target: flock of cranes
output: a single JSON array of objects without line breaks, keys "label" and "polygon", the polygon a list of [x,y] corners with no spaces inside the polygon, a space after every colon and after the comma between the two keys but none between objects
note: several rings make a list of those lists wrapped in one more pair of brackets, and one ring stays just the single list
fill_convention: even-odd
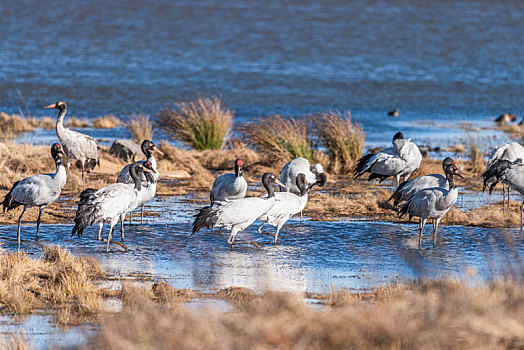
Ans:
[{"label": "flock of cranes", "polygon": [[[104,240],[101,235],[104,221],[110,224],[106,248],[108,252],[115,225],[121,220],[121,239],[124,240],[124,216],[140,206],[143,221],[143,205],[154,198],[159,177],[154,153],[163,154],[152,141],[146,140],[140,145],[146,159],[125,166],[118,175],[117,182],[99,189],[85,188],[85,166],[91,169],[100,164],[97,141],[91,137],[64,127],[63,121],[67,111],[67,103],[59,101],[46,107],[59,110],[55,129],[61,144],[55,142],[51,148],[51,155],[56,165],[55,173],[35,175],[16,182],[2,201],[4,212],[23,205],[23,210],[18,220],[17,238],[20,249],[20,228],[23,215],[29,208],[39,207],[36,232],[38,238],[41,215],[45,208],[58,199],[67,179],[72,161],[81,162],[83,189],[80,195],[72,233],[81,236],[88,225],[99,224],[98,240]],[[258,244],[253,241],[240,242],[235,240],[237,234],[259,220],[263,223],[258,229],[258,233],[272,236],[274,243],[278,242],[280,229],[294,215],[301,214],[307,203],[309,191],[315,186],[324,186],[328,179],[321,164],[311,165],[307,159],[299,157],[290,161],[283,167],[279,179],[272,173],[264,173],[260,181],[268,194],[260,197],[245,197],[248,185],[243,175],[244,162],[240,159],[235,160],[233,173],[224,174],[214,180],[210,194],[210,205],[199,209],[192,226],[192,235],[204,228],[223,228],[231,231],[227,242],[233,250],[236,244]],[[354,173],[356,178],[369,172],[368,180],[395,178],[397,186],[390,198],[398,208],[398,216],[419,217],[419,247],[422,239],[423,229],[429,218],[433,223],[433,244],[436,245],[436,234],[440,220],[455,205],[458,195],[455,177],[462,177],[453,159],[447,157],[442,161],[443,174],[430,174],[408,180],[412,173],[420,167],[422,156],[418,147],[400,132],[393,136],[392,146],[375,153],[365,155],[359,160]],[[513,141],[499,146],[493,151],[484,174],[484,188],[489,188],[490,194],[498,182],[503,183],[503,210],[509,210],[509,189],[512,188],[524,196],[524,147]],[[267,224],[277,227],[275,233],[263,232],[262,227]],[[520,209],[522,231],[524,207],[524,201]],[[67,156],[67,170],[61,159],[61,155]],[[280,186],[280,192],[273,190],[276,185]]]}]

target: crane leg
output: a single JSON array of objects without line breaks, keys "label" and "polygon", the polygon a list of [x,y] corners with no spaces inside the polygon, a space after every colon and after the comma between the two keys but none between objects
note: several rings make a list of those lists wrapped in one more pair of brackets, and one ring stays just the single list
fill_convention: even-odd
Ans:
[{"label": "crane leg", "polygon": [[23,211],[21,214],[18,220],[17,240],[18,242],[18,250],[20,250],[21,241],[20,232],[21,227],[20,229],[22,218],[27,209],[26,209],[25,205]]},{"label": "crane leg", "polygon": [[520,232],[522,232],[522,211],[524,211],[524,202],[522,202],[522,204],[520,206]]},{"label": "crane leg", "polygon": [[420,218],[419,225],[419,249],[421,246],[422,237],[423,233],[423,229],[426,223],[427,219],[424,219]]},{"label": "crane leg", "polygon": [[115,225],[111,224],[110,230],[108,234],[106,249],[106,252],[109,252],[109,246],[112,238],[112,234],[114,227],[114,226]]},{"label": "crane leg", "polygon": [[505,213],[505,187],[503,183],[502,187],[503,189],[502,193],[503,191],[503,213]]},{"label": "crane leg", "polygon": [[141,207],[141,225],[143,225],[143,220],[144,208],[144,204],[142,204]]},{"label": "crane leg", "polygon": [[131,210],[129,213],[129,223],[127,224],[131,225],[132,223],[132,219],[133,213]]},{"label": "crane leg", "polygon": [[302,219],[303,221],[302,214],[304,212],[300,211],[300,222],[302,225]]},{"label": "crane leg", "polygon": [[507,211],[509,214],[510,208],[510,188],[508,184],[507,189]]},{"label": "crane leg", "polygon": [[279,241],[278,237],[280,229],[281,229],[282,225],[278,225],[277,228],[277,229],[274,239],[274,244],[277,244]]},{"label": "crane leg", "polygon": [[69,175],[69,173],[71,161],[70,157],[67,157],[67,169],[66,173],[68,177]]},{"label": "crane leg", "polygon": [[441,219],[433,219],[433,246],[436,247],[436,236],[437,230],[440,220]]},{"label": "crane leg", "polygon": [[124,239],[124,226],[125,214],[122,214],[120,218],[121,228],[121,240],[123,243]]},{"label": "crane leg", "polygon": [[101,234],[103,226],[103,222],[102,220],[99,224],[99,230],[97,239],[98,241],[102,241],[102,237]]},{"label": "crane leg", "polygon": [[85,165],[84,163],[86,162],[82,162],[82,176],[83,186],[83,190],[85,190]]},{"label": "crane leg", "polygon": [[37,241],[39,238],[39,227],[42,213],[45,208],[41,207],[39,209],[39,214],[37,220],[36,238]]}]

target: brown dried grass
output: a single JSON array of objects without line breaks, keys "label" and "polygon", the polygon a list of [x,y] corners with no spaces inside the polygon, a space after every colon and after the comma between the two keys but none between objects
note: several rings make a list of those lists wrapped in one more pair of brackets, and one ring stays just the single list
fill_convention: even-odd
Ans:
[{"label": "brown dried grass", "polygon": [[199,97],[195,101],[175,103],[174,108],[164,108],[157,117],[157,124],[167,133],[190,146],[196,150],[216,150],[220,149],[224,146],[231,131],[233,123],[233,112],[223,105],[220,97]]},{"label": "brown dried grass", "polygon": [[31,349],[30,345],[27,341],[24,335],[20,334],[15,334],[17,335],[10,335],[9,337],[5,336],[0,336],[0,349],[7,350],[27,350]]},{"label": "brown dried grass", "polygon": [[365,140],[365,134],[361,126],[353,121],[349,112],[343,114],[336,110],[325,113],[319,113],[311,118],[314,129],[314,131],[325,148],[330,160],[329,172],[339,174],[346,174],[352,171],[358,159],[362,156]]},{"label": "brown dried grass", "polygon": [[71,116],[72,117],[67,117],[66,121],[65,122],[65,127],[70,128],[86,128],[90,126],[89,120],[85,118],[79,118]]},{"label": "brown dried grass", "polygon": [[121,123],[119,119],[115,116],[111,115],[105,115],[107,116],[103,116],[95,118],[92,123],[93,127],[93,128],[106,129],[115,128],[121,125]]},{"label": "brown dried grass", "polygon": [[127,127],[130,132],[133,136],[134,141],[138,144],[140,144],[145,140],[153,140],[153,123],[151,120],[149,115],[139,113],[132,116],[128,119]]},{"label": "brown dried grass", "polygon": [[50,130],[55,129],[56,125],[56,119],[49,117],[43,117],[38,120],[38,127],[42,128],[40,129]]},{"label": "brown dried grass", "polygon": [[37,125],[36,119],[32,118],[28,118],[17,115],[10,115],[4,112],[0,112],[0,140],[9,140],[15,138],[19,134],[25,132],[32,132]]},{"label": "brown dried grass", "polygon": [[97,261],[91,258],[73,256],[65,249],[58,246],[44,246],[44,254],[42,259],[34,259],[25,253],[16,253],[0,250],[0,309],[2,313],[23,314],[32,312],[39,308],[57,308],[61,309],[58,322],[64,324],[78,324],[97,317],[103,311],[102,296],[91,280],[103,277],[105,273]]},{"label": "brown dried grass", "polygon": [[279,162],[284,163],[297,157],[303,157],[307,159],[311,162],[316,162],[316,153],[312,146],[311,136],[308,130],[306,120],[289,117],[289,119],[279,115],[274,115],[267,117],[256,119],[254,123],[248,123],[242,126],[240,130],[243,136],[243,140],[249,145],[253,147],[260,152],[266,157],[267,161],[272,163]]},{"label": "brown dried grass", "polygon": [[503,280],[484,285],[471,285],[465,282],[444,279],[419,282],[413,285],[388,286],[375,293],[352,294],[347,291],[337,291],[337,296],[329,296],[327,302],[335,307],[314,309],[307,305],[300,296],[285,293],[271,292],[253,299],[234,311],[226,313],[210,310],[205,312],[193,311],[182,306],[165,308],[152,302],[147,292],[135,292],[134,302],[128,299],[121,314],[105,318],[100,332],[91,339],[87,347],[110,349],[146,349],[159,348],[200,349],[219,348],[238,349],[253,348],[257,349],[276,348],[282,349],[383,348],[518,348],[524,346],[524,284],[514,280]]}]

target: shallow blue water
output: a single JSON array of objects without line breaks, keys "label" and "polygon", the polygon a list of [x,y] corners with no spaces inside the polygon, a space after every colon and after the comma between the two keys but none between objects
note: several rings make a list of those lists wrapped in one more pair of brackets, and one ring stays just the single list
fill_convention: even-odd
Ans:
[{"label": "shallow blue water", "polygon": [[[71,115],[91,117],[106,114],[125,116],[138,111],[155,114],[166,103],[193,98],[199,94],[218,94],[236,112],[237,124],[261,115],[277,113],[296,115],[334,108],[348,109],[362,122],[371,143],[385,142],[399,128],[419,142],[436,137],[440,140],[460,134],[458,123],[471,122],[476,126],[489,124],[489,120],[502,112],[523,113],[524,61],[520,52],[524,42],[524,3],[504,1],[398,1],[394,2],[378,1],[279,2],[235,1],[126,1],[107,2],[99,0],[60,2],[55,0],[33,1],[0,2],[2,25],[0,33],[0,110],[15,112],[20,108],[36,116],[51,113],[40,108],[59,99],[69,102]],[[386,111],[400,106],[401,115],[398,119],[386,118]],[[27,110],[23,107],[18,90],[27,102]]]}]

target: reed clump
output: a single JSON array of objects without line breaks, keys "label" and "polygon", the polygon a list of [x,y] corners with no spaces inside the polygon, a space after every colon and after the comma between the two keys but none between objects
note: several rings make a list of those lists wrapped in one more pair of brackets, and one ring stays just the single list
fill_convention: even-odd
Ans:
[{"label": "reed clump", "polygon": [[327,113],[319,113],[311,118],[314,129],[314,131],[325,148],[330,160],[330,164],[329,168],[332,173],[341,174],[346,174],[352,171],[357,161],[362,155],[365,139],[365,134],[361,126],[353,121],[349,112],[343,113],[333,110]]},{"label": "reed clump", "polygon": [[92,348],[119,349],[169,348],[186,349],[230,348],[235,349],[255,348],[304,349],[377,348],[519,348],[524,346],[524,285],[518,280],[506,279],[483,285],[475,285],[452,279],[418,281],[412,285],[396,285],[388,286],[377,292],[352,294],[347,291],[337,291],[337,297],[321,297],[328,303],[334,303],[333,307],[313,308],[306,304],[301,296],[286,293],[270,292],[246,302],[242,307],[226,313],[207,309],[205,313],[186,308],[182,305],[167,308],[151,301],[151,292],[135,290],[127,296],[122,313],[103,320],[101,331],[92,337],[87,346]]},{"label": "reed clump", "polygon": [[199,97],[195,101],[175,103],[174,108],[164,108],[159,114],[157,118],[157,123],[165,132],[190,146],[196,150],[217,150],[223,147],[231,131],[233,123],[233,113],[225,106],[219,97]]},{"label": "reed clump", "polygon": [[103,269],[94,258],[76,257],[71,255],[69,251],[58,246],[44,246],[43,259],[34,259],[25,253],[17,253],[0,250],[0,311],[5,314],[26,314],[42,308],[60,308],[60,315],[68,315],[67,317],[60,316],[58,322],[65,324],[78,324],[84,321],[98,316],[103,310],[102,296],[92,281],[105,275]]},{"label": "reed clump", "polygon": [[17,115],[10,115],[4,112],[0,112],[0,139],[5,140],[9,140],[15,138],[19,134],[25,132],[32,132],[37,125],[36,119],[32,118],[28,118]]},{"label": "reed clump", "polygon": [[470,171],[479,174],[485,171],[486,166],[487,162],[485,160],[481,151],[473,137],[469,136],[469,148],[470,166]]},{"label": "reed clump", "polygon": [[93,120],[92,124],[94,128],[103,129],[107,129],[119,127],[121,123],[119,119],[115,116],[111,115],[108,115],[104,116],[98,117]]},{"label": "reed clump", "polygon": [[265,155],[270,163],[277,161],[286,162],[297,157],[303,157],[307,159],[311,162],[316,162],[316,152],[312,145],[312,139],[305,120],[291,117],[287,118],[279,115],[275,115],[268,117],[256,119],[254,123],[248,123],[241,128],[243,138],[246,143]]},{"label": "reed clump", "polygon": [[56,125],[56,119],[49,117],[43,117],[39,119],[38,123],[38,127],[42,128],[40,129],[50,130],[55,129]]},{"label": "reed clump", "polygon": [[65,127],[70,128],[86,128],[90,126],[89,121],[88,119],[84,118],[71,117],[67,117],[65,121]]},{"label": "reed clump", "polygon": [[132,135],[134,140],[137,144],[141,144],[145,140],[153,140],[153,123],[150,118],[150,116],[146,114],[138,113],[130,117],[127,124],[128,129]]}]

